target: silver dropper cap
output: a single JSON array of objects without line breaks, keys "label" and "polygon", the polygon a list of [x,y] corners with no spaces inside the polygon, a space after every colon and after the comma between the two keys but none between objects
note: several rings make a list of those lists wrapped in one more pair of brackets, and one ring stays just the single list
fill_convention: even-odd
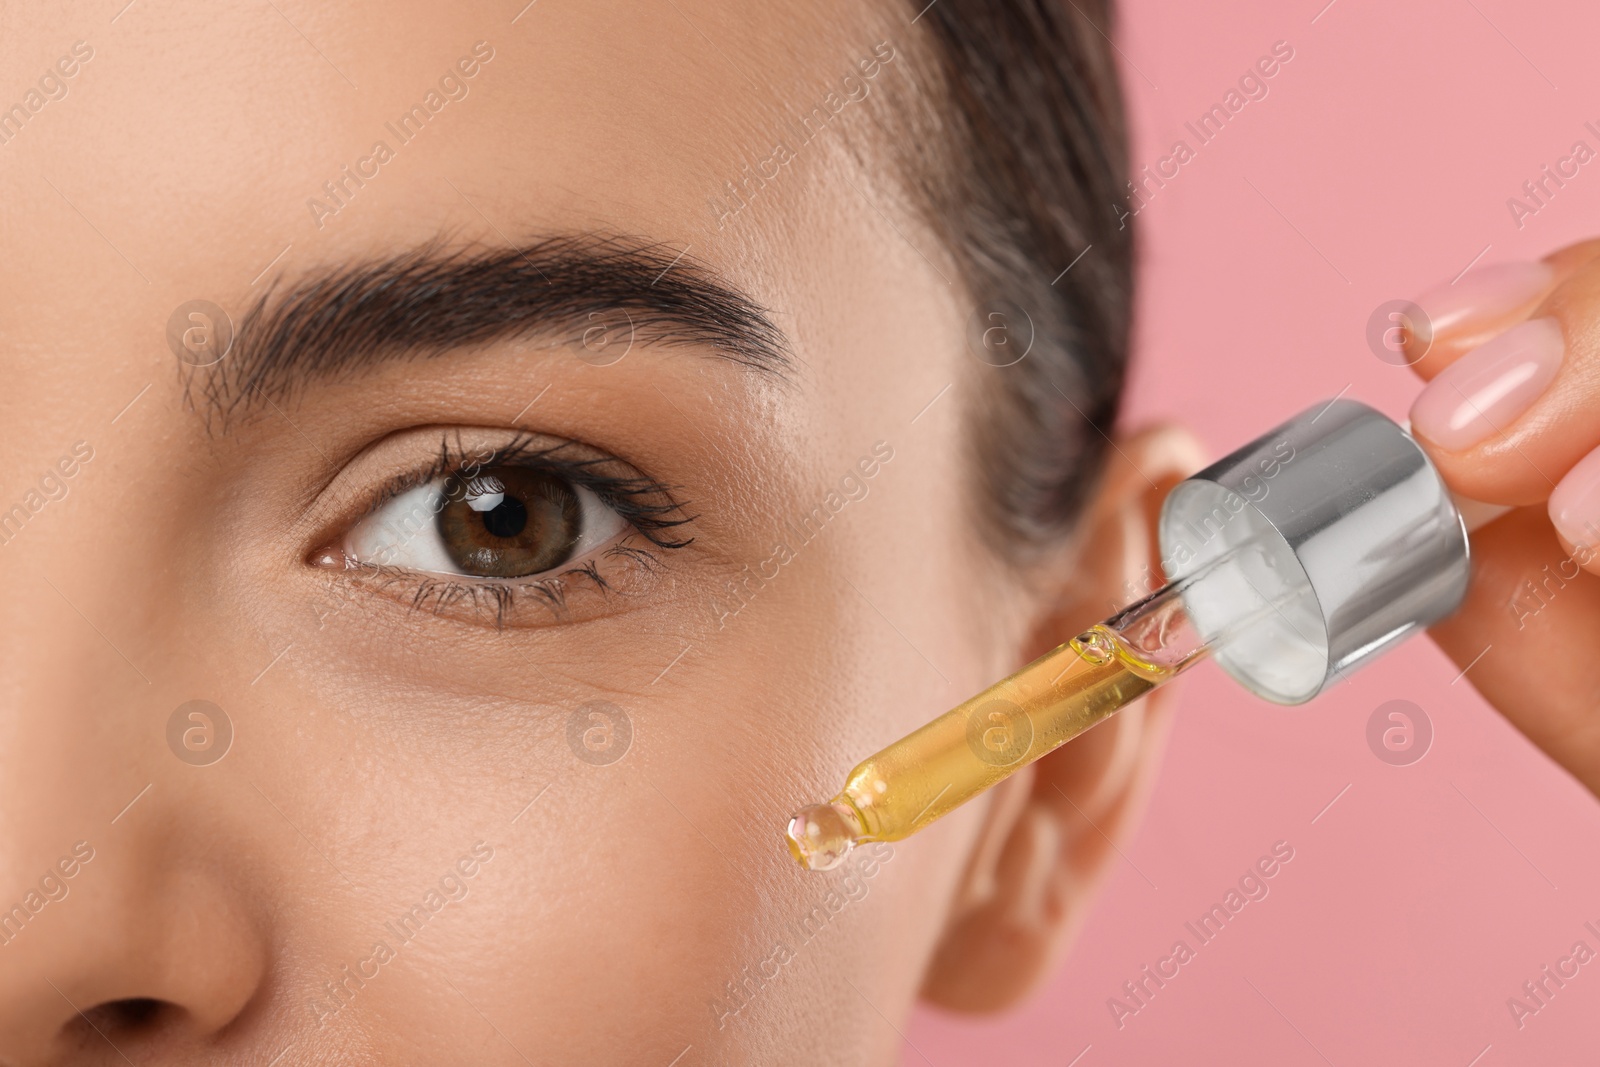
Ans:
[{"label": "silver dropper cap", "polygon": [[1416,442],[1397,424],[1363,403],[1337,399],[1306,411],[1176,486],[1164,503],[1159,527],[1163,566],[1172,582],[1205,570],[1182,592],[1186,610],[1222,668],[1253,693],[1280,704],[1308,701],[1333,680],[1457,609],[1464,597],[1470,572],[1467,531],[1441,477]]}]

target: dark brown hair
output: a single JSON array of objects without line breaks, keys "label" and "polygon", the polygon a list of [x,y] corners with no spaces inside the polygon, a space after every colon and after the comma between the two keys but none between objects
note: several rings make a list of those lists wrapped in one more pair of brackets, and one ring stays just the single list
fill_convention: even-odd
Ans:
[{"label": "dark brown hair", "polygon": [[[960,271],[977,315],[1020,307],[1032,325],[1032,349],[1014,366],[976,366],[985,383],[972,431],[974,467],[986,490],[984,519],[1008,558],[1022,563],[1070,529],[1101,470],[1125,382],[1132,301],[1133,241],[1122,206],[1127,164],[1122,99],[1109,38],[1112,0],[936,0],[913,23],[938,74],[944,134],[917,148],[944,156],[911,168],[928,224],[942,239]],[[1008,323],[1014,348],[1026,341],[1027,321]]]}]

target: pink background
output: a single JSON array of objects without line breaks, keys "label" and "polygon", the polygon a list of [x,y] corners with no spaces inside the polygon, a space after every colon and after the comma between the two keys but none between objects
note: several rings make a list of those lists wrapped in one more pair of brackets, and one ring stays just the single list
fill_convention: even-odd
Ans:
[{"label": "pink background", "polygon": [[[1600,1042],[1600,959],[1590,964],[1519,1030],[1505,1002],[1582,938],[1600,950],[1582,923],[1600,920],[1600,805],[1490,710],[1425,638],[1417,640],[1302,709],[1282,709],[1250,698],[1208,664],[1190,681],[1147,818],[1110,880],[1061,974],[1019,1012],[978,1022],[923,1010],[910,1031],[904,1064],[1102,1065],[1106,1064],[1443,1065],[1453,1067],[1594,1062]],[[1218,454],[1340,390],[1402,418],[1419,386],[1406,371],[1375,359],[1363,337],[1372,310],[1480,263],[1535,257],[1600,230],[1600,161],[1592,162],[1519,230],[1506,201],[1581,139],[1600,149],[1584,122],[1600,122],[1600,8],[1575,1],[1531,5],[1517,0],[1338,0],[1318,16],[1323,0],[1125,0],[1119,42],[1135,120],[1134,167],[1155,163],[1203,112],[1279,39],[1291,43],[1295,58],[1143,209],[1143,310],[1130,418],[1175,417],[1192,425]],[[1145,964],[1153,964],[1203,911],[1280,838],[1296,849],[1263,901],[1250,904],[1119,1031],[1105,1003]],[[1411,767],[1384,765],[1366,747],[1367,717],[1391,698],[1415,701],[1434,722],[1432,750]]]}]

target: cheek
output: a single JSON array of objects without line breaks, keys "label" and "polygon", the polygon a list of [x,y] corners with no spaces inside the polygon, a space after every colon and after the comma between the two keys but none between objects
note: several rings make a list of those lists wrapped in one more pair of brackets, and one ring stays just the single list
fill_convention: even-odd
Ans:
[{"label": "cheek", "polygon": [[[882,586],[880,558],[851,553],[858,537],[842,526],[797,549],[795,559],[728,624],[631,701],[632,747],[614,764],[598,766],[570,757],[548,769],[556,784],[518,824],[503,868],[517,893],[496,895],[475,922],[500,935],[462,943],[459,966],[500,977],[505,1008],[559,1047],[594,1058],[656,1048],[670,1034],[678,1045],[660,1050],[666,1063],[687,1045],[748,1058],[764,1047],[816,1047],[818,1025],[839,1049],[889,1048],[894,1038],[843,979],[871,988],[875,1005],[896,1019],[910,1004],[983,805],[976,805],[892,851],[852,902],[835,875],[801,872],[790,859],[778,833],[793,807],[839,785],[850,764],[942,707],[944,683],[876,609],[841,580],[844,576],[886,610],[905,611],[914,586]],[[627,960],[626,978],[595,960]],[[947,672],[966,673],[947,655]]]}]

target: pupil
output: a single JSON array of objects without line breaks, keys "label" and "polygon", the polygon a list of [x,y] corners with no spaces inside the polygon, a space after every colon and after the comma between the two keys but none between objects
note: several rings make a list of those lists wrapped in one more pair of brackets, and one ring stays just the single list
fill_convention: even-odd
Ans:
[{"label": "pupil", "polygon": [[498,505],[486,512],[481,513],[483,525],[488,533],[499,538],[511,538],[522,532],[527,525],[528,510],[522,501],[508,495],[504,497]]},{"label": "pupil", "polygon": [[471,476],[453,475],[445,485],[442,507],[434,519],[441,543],[453,562],[465,575],[511,578],[531,575],[555,568],[571,559],[582,530],[581,506],[575,488],[566,480],[547,472],[505,464],[476,472]]}]

